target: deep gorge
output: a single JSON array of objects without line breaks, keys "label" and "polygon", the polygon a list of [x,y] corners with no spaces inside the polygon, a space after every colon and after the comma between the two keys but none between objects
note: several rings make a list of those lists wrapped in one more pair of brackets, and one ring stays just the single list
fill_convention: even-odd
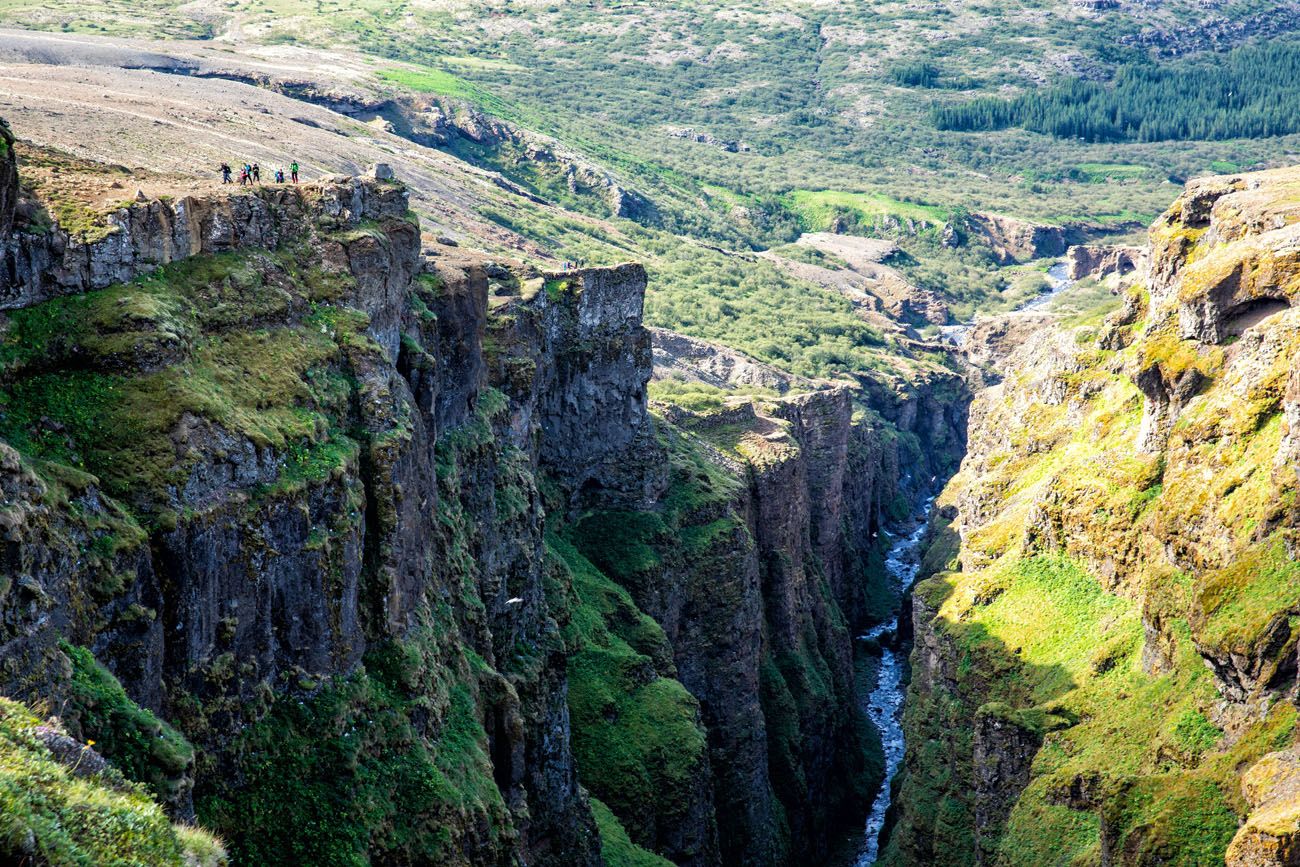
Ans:
[{"label": "deep gorge", "polygon": [[[1293,172],[1196,180],[1152,227],[1145,259],[1103,311],[1070,317],[1037,310],[977,320],[957,351],[900,330],[894,367],[815,381],[717,344],[643,324],[647,274],[640,264],[544,271],[423,235],[406,187],[384,168],[294,186],[140,194],[111,211],[107,226],[75,227],[19,182],[20,144],[0,125],[0,744],[31,777],[6,791],[5,855],[38,863],[224,863],[335,865],[771,865],[827,863],[863,825],[886,773],[878,732],[866,722],[878,642],[912,659],[902,726],[907,745],[881,839],[881,864],[1289,864],[1294,855],[1297,572],[1294,553],[1297,399]],[[931,497],[935,503],[905,570],[886,558]],[[90,184],[110,167],[27,150]]]},{"label": "deep gorge", "polygon": [[[881,531],[961,455],[964,380],[938,367],[898,392],[798,379],[698,340],[656,355],[640,318],[646,274],[636,265],[549,274],[516,270],[448,245],[423,249],[401,184],[384,178],[329,178],[303,187],[140,200],[122,208],[99,240],[47,227],[17,184],[7,138],[3,211],[5,559],[5,695],[58,710],[57,736],[10,710],[14,738],[80,738],[180,820],[195,818],[222,835],[235,863],[600,864],[602,841],[646,862],[776,864],[818,861],[841,832],[859,825],[881,777],[879,748],[862,715],[854,674],[854,636],[894,604],[883,586]],[[646,387],[656,367],[701,372],[738,368],[766,383],[711,413],[648,405]],[[129,836],[161,848],[190,845],[156,812]]]}]

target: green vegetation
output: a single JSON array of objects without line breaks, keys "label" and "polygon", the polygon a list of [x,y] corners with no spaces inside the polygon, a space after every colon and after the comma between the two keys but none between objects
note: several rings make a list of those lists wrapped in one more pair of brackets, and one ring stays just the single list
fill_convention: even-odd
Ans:
[{"label": "green vegetation", "polygon": [[[1011,374],[985,411],[1004,444],[972,456],[977,470],[943,497],[972,497],[980,518],[967,511],[960,544],[964,571],[941,574],[918,585],[915,596],[937,612],[929,627],[940,650],[939,675],[913,687],[906,722],[912,753],[901,796],[907,807],[884,858],[887,864],[944,857],[957,863],[975,856],[976,744],[964,721],[976,712],[1014,722],[1033,754],[1026,787],[1016,795],[1007,819],[980,830],[985,860],[1007,865],[1084,864],[1108,858],[1143,863],[1217,864],[1249,809],[1239,794],[1242,769],[1295,741],[1296,708],[1281,700],[1225,737],[1222,696],[1241,689],[1257,701],[1277,688],[1273,681],[1291,652],[1287,637],[1298,606],[1296,564],[1277,527],[1294,500],[1294,484],[1274,473],[1280,442],[1278,389],[1292,351],[1280,340],[1251,375],[1250,398],[1243,401],[1241,381],[1222,375],[1230,363],[1221,349],[1179,339],[1168,309],[1147,312],[1148,329],[1136,328],[1132,345],[1116,351],[1098,348],[1096,325],[1119,300],[1096,284],[1076,286],[1052,304],[1075,329],[1063,400],[1044,398],[1041,380]],[[1155,366],[1168,381],[1195,369],[1201,382],[1194,405],[1184,411],[1169,448],[1156,455],[1134,453],[1143,400],[1125,372]],[[942,532],[925,562],[952,565],[956,541]],[[1180,547],[1185,573],[1149,553],[1151,545]],[[1172,243],[1198,241],[1177,224],[1168,230]],[[1180,301],[1192,301],[1200,287],[1184,285]],[[1241,527],[1224,535],[1209,526]]]},{"label": "green vegetation", "polygon": [[601,854],[607,867],[671,867],[671,862],[633,843],[616,817],[605,804],[595,797],[590,799],[593,812],[601,837]]},{"label": "green vegetation", "polygon": [[1123,305],[1123,296],[1110,288],[1103,282],[1085,279],[1078,281],[1052,299],[1047,309],[1060,317],[1062,327],[1071,328],[1082,326],[1099,326],[1110,313]]},{"label": "green vegetation", "polygon": [[[1002,701],[1003,714],[1043,737],[1028,788],[1019,797],[997,845],[998,860],[1011,865],[1065,863],[1096,856],[1099,830],[1094,812],[1062,807],[1059,794],[1074,780],[1100,776],[1104,809],[1120,840],[1135,833],[1146,851],[1160,852],[1182,863],[1213,863],[1237,829],[1239,806],[1223,793],[1235,791],[1237,769],[1289,740],[1296,716],[1292,708],[1273,715],[1256,734],[1224,753],[1216,753],[1222,733],[1203,714],[1216,694],[1191,645],[1183,646],[1175,672],[1154,678],[1140,669],[1141,626],[1131,603],[1105,593],[1093,578],[1069,560],[1053,556],[1013,561],[1000,578],[977,577],[983,602],[964,608],[953,593],[956,577],[938,579],[923,590],[941,608],[937,625],[955,639],[959,672],[968,673],[958,695],[912,693],[919,702],[907,708],[909,735],[936,738],[932,750],[921,750],[923,773],[906,777],[906,793],[922,834],[932,834],[935,851],[970,851],[969,823],[973,821],[963,787],[970,785],[971,738],[954,729],[967,701]],[[955,813],[945,821],[943,805],[930,821],[922,819],[927,810],[944,804]],[[1153,751],[1166,756],[1153,776],[1150,764]],[[909,826],[899,842],[911,842]],[[994,712],[995,705],[986,703],[980,712]]]},{"label": "green vegetation", "polygon": [[660,249],[661,258],[651,264],[650,275],[655,284],[673,288],[647,296],[646,317],[649,323],[733,346],[760,359],[802,375],[825,376],[840,372],[888,369],[896,365],[883,334],[857,316],[847,298],[794,279],[765,259],[740,268],[724,254],[687,244],[673,244]]},{"label": "green vegetation", "polygon": [[321,479],[355,450],[345,438],[326,435],[347,411],[346,352],[369,348],[364,315],[329,303],[346,288],[343,276],[323,273],[306,248],[271,254],[231,254],[187,260],[129,284],[54,300],[13,312],[0,336],[0,436],[28,456],[56,461],[97,475],[108,492],[153,517],[169,507],[168,488],[181,482],[200,453],[178,454],[171,434],[186,413],[287,454],[286,482]]},{"label": "green vegetation", "polygon": [[[297,863],[336,867],[446,859],[451,864],[463,847],[476,842],[453,833],[453,828],[487,835],[479,844],[494,840],[508,822],[508,814],[492,775],[474,684],[456,679],[464,664],[449,669],[437,656],[436,630],[426,626],[405,643],[384,645],[368,653],[362,671],[326,684],[309,698],[278,700],[265,718],[239,733],[229,752],[232,764],[217,780],[201,778],[195,801],[199,815],[212,826],[226,829],[236,864]],[[432,712],[440,722],[430,735],[417,730],[412,719]]]},{"label": "green vegetation", "polygon": [[47,725],[21,704],[0,697],[0,857],[8,863],[20,864],[32,861],[57,867],[91,867],[106,864],[128,864],[143,867],[214,867],[225,862],[225,854],[218,840],[197,829],[171,825],[161,808],[140,789],[128,784],[112,769],[94,775],[80,770],[76,758],[58,760],[37,735],[38,728]]},{"label": "green vegetation", "polygon": [[1281,44],[1243,46],[1216,57],[1197,58],[1163,66],[1147,63],[1122,66],[1111,84],[1074,80],[1046,93],[1030,93],[1012,100],[985,98],[961,105],[936,107],[931,115],[939,129],[963,131],[1000,129],[1014,125],[1063,138],[1075,138],[1093,142],[1187,140],[1215,140],[1270,137],[1300,132],[1294,105],[1283,96],[1300,87],[1300,46]]},{"label": "green vegetation", "polygon": [[481,88],[450,72],[426,67],[421,69],[394,68],[382,70],[378,73],[381,79],[416,92],[450,97],[470,102],[482,109],[503,118],[509,118],[516,113],[508,104]]},{"label": "green vegetation", "polygon": [[928,225],[942,225],[952,217],[951,211],[937,206],[897,200],[878,193],[857,193],[830,191],[795,190],[786,197],[791,210],[798,216],[806,231],[827,231],[837,219],[850,218],[860,230],[868,230],[886,220],[911,221]]},{"label": "green vegetation", "polygon": [[1243,552],[1233,562],[1221,569],[1208,571],[1196,584],[1196,603],[1202,615],[1197,625],[1198,638],[1212,646],[1238,652],[1250,652],[1276,618],[1285,617],[1300,606],[1300,564],[1289,554],[1283,537],[1276,535],[1266,541]]},{"label": "green vegetation", "polygon": [[176,803],[185,776],[192,772],[194,749],[175,729],[132,701],[112,674],[96,661],[89,650],[64,643],[62,649],[73,665],[69,694],[70,702],[64,714],[76,727],[84,740],[93,740],[98,751],[129,779],[147,785],[151,793],[164,803]]},{"label": "green vegetation", "polygon": [[603,802],[637,843],[652,846],[658,825],[678,821],[694,799],[693,793],[701,777],[708,774],[707,746],[696,701],[677,680],[654,673],[665,668],[671,673],[671,656],[661,628],[638,610],[628,593],[604,575],[564,539],[550,536],[547,549],[555,567],[569,572],[574,600],[573,614],[565,636],[569,649],[569,706],[573,724],[573,746],[582,782]]}]

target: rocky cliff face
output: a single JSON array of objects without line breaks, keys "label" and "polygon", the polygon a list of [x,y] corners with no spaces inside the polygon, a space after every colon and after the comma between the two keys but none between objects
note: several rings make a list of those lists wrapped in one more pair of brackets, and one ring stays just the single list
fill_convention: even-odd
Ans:
[{"label": "rocky cliff face", "polygon": [[1004,264],[1035,259],[1047,256],[1058,256],[1066,251],[1065,229],[1059,226],[1040,225],[1001,215],[979,213],[970,216],[967,229],[989,247],[998,261]]},{"label": "rocky cliff face", "polygon": [[17,171],[17,159],[13,148],[14,138],[7,125],[0,124],[0,237],[7,237],[12,229],[19,193],[19,183]]},{"label": "rocky cliff face", "polygon": [[[836,829],[857,821],[877,776],[852,676],[852,628],[882,615],[890,601],[865,581],[880,526],[942,466],[922,446],[959,447],[959,426],[946,397],[959,380],[937,369],[915,387],[800,384],[785,398],[740,401],[722,414],[646,408],[652,339],[640,322],[646,274],[638,265],[539,276],[441,246],[424,259],[403,186],[385,179],[336,177],[300,187],[141,200],[103,214],[96,233],[77,235],[39,220],[14,223],[0,239],[7,260],[0,334],[0,563],[0,689],[55,708],[73,745],[93,739],[110,764],[141,783],[178,818],[196,818],[225,835],[235,863],[597,864],[627,857],[686,865],[795,863],[820,857]],[[705,344],[692,357],[724,380],[762,365],[739,357],[715,364]]]},{"label": "rocky cliff face", "polygon": [[949,516],[936,527],[936,548],[960,546],[949,568],[918,586],[913,615],[917,638],[907,723],[909,749],[888,862],[1038,864],[1072,859],[1117,864],[1194,863],[1281,864],[1292,858],[1294,807],[1288,753],[1295,731],[1296,644],[1291,624],[1300,605],[1294,553],[1296,466],[1291,444],[1293,349],[1300,325],[1290,307],[1295,273],[1288,239],[1296,216],[1289,171],[1195,182],[1151,230],[1149,271],[1139,273],[1126,304],[1101,325],[1067,331],[1043,322],[998,364],[1004,379],[979,394],[972,408],[968,456],[941,500]]}]

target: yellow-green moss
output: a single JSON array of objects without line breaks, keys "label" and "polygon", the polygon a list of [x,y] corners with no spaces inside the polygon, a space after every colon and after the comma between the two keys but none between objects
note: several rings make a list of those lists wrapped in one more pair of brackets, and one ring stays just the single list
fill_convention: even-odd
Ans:
[{"label": "yellow-green moss", "polygon": [[1201,614],[1197,627],[1197,638],[1206,645],[1228,651],[1249,653],[1274,618],[1290,616],[1300,611],[1300,565],[1288,552],[1283,537],[1276,535],[1243,551],[1229,565],[1197,577],[1195,589],[1196,603]]},{"label": "yellow-green moss", "polygon": [[107,864],[128,864],[143,867],[179,867],[187,858],[191,864],[213,867],[226,862],[220,841],[197,828],[173,826],[158,805],[112,770],[98,775],[79,775],[75,765],[60,764],[34,734],[41,720],[18,703],[0,697],[0,858],[7,863],[41,863],[57,867],[94,867]]}]

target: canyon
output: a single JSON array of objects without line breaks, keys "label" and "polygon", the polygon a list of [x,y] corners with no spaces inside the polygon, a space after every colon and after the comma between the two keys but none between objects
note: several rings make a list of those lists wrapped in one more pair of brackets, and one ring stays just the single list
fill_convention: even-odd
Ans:
[{"label": "canyon", "polygon": [[[379,166],[367,177],[329,176],[305,185],[138,196],[105,212],[96,230],[66,230],[17,180],[14,140],[4,133],[4,473],[4,695],[56,712],[40,725],[15,707],[6,739],[36,752],[34,731],[75,758],[50,776],[10,846],[39,859],[137,857],[146,848],[200,861],[188,820],[220,833],[235,863],[600,864],[602,847],[681,864],[778,863],[822,858],[838,831],[858,824],[882,776],[858,702],[852,637],[893,601],[860,580],[881,556],[883,527],[961,456],[965,383],[958,374],[919,360],[913,382],[880,384],[864,405],[863,383],[804,380],[700,340],[678,359],[655,358],[641,312],[647,277],[638,264],[544,273],[422,238],[403,186]],[[159,806],[121,805],[112,843],[74,819],[85,799],[77,774],[108,761],[124,798],[153,797]],[[646,389],[655,367],[682,381],[707,368],[729,393],[716,412],[650,404]],[[58,171],[88,187],[106,166],[63,160]],[[727,371],[761,372],[759,392]],[[63,158],[25,150],[32,163]],[[364,814],[332,807],[364,801]]]},{"label": "canyon", "polygon": [[[1295,539],[1300,410],[1296,169],[1193,179],[1137,246],[1094,244],[1091,231],[971,211],[950,223],[884,215],[887,239],[813,230],[759,253],[655,234],[681,204],[558,143],[448,97],[393,97],[353,55],[340,55],[349,87],[284,73],[291,50],[256,62],[201,44],[182,55],[100,42],[84,67],[78,41],[0,32],[19,117],[38,131],[23,142],[0,122],[0,759],[0,860],[37,864],[632,865],[1294,864],[1300,850]],[[1051,290],[1025,305],[999,285],[996,304],[1016,311],[955,324],[948,296],[905,279],[912,241],[957,250],[957,226],[1000,267],[1023,267]],[[253,121],[270,141],[299,143],[320,167],[305,184],[229,187],[186,175],[178,144],[192,127],[204,161]],[[799,356],[775,328],[739,348],[697,333],[738,317],[752,275],[823,289],[844,307],[778,311],[795,325],[837,314]],[[648,324],[671,283],[706,263],[730,289],[681,317],[697,334]],[[538,238],[586,233],[637,262],[561,265]],[[48,105],[77,96],[93,124],[135,133],[89,144]],[[755,159],[749,144],[684,127],[659,137]],[[728,222],[772,220],[753,197],[729,203]],[[117,165],[114,141],[149,168]]]},{"label": "canyon", "polygon": [[913,601],[914,650],[905,726],[908,747],[883,864],[1227,863],[1236,867],[1293,863],[1296,844],[1294,754],[1296,643],[1293,625],[1300,601],[1293,545],[1297,475],[1293,428],[1296,377],[1292,170],[1195,180],[1151,229],[1146,266],[1136,274],[1119,309],[1068,328],[1044,318],[974,329],[967,340],[1001,339],[1000,349],[974,349],[993,360],[994,382],[974,397],[962,469],[938,498],[930,546]]}]

